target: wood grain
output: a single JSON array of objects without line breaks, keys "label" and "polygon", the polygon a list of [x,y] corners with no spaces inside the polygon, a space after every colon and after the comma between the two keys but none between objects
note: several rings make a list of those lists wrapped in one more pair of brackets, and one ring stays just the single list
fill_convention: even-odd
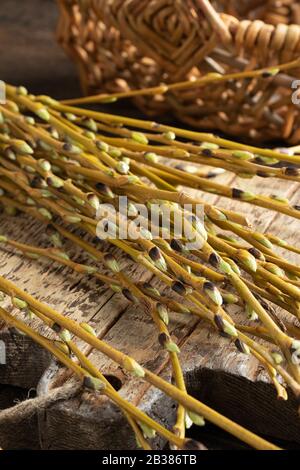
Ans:
[{"label": "wood grain", "polygon": [[[181,357],[189,391],[233,419],[259,433],[300,443],[300,430],[296,403],[291,394],[288,402],[277,401],[275,392],[266,375],[254,358],[238,354],[231,344],[202,323],[192,318],[173,315],[170,329],[181,345]],[[67,269],[48,262],[34,262],[24,259],[8,250],[0,250],[0,273],[43,301],[76,320],[88,322],[97,330],[97,335],[125,352],[130,353],[145,366],[171,380],[167,356],[160,348],[157,341],[157,333],[150,320],[140,308],[130,306],[124,298],[90,278],[83,278]],[[37,93],[52,93],[56,98],[76,96],[80,92],[75,71],[54,41],[54,32],[57,14],[53,0],[19,2],[15,0],[1,0],[0,37],[1,45],[0,78],[16,84],[24,84]],[[39,416],[40,438],[44,449],[108,449],[135,448],[135,441],[120,411],[104,397],[97,401],[88,393],[79,398],[55,406]],[[7,352],[7,366],[0,365],[0,384],[13,384],[24,388],[37,387],[40,377],[39,393],[44,393],[62,378],[64,372],[55,363],[49,367],[51,358],[40,348],[14,330],[9,330],[1,326],[0,339],[5,341]],[[137,380],[132,381],[117,367],[98,352],[90,351],[90,358],[104,373],[118,378],[122,385],[119,393],[168,426],[175,421],[175,404],[156,390]],[[211,195],[199,193],[203,199],[227,208],[232,208],[247,214],[254,226],[263,231],[268,231],[298,245],[300,240],[299,221],[251,206]],[[241,180],[228,173],[216,179],[224,184],[266,194],[276,194],[290,197],[296,205],[299,201],[297,184],[267,179]],[[22,241],[45,245],[44,228],[20,214],[17,218],[0,215],[0,232]],[[135,268],[124,255],[121,262],[136,280],[148,280],[152,277],[141,268]],[[240,310],[233,313],[240,322],[245,321],[244,312]],[[290,260],[299,262],[299,257],[291,253],[283,252]],[[75,250],[74,258],[83,263],[86,258]],[[153,445],[161,448],[164,442],[156,440]],[[121,114],[132,114],[132,110],[122,109]],[[49,334],[47,329],[41,328],[42,334]],[[23,433],[34,427],[23,427]],[[7,432],[0,430],[1,439]]]},{"label": "wood grain", "polygon": [[[297,416],[297,405],[292,396],[288,403],[277,402],[275,391],[255,358],[238,354],[232,345],[201,322],[193,318],[173,315],[170,330],[181,345],[181,357],[189,389],[206,402],[219,409],[228,416],[256,431],[277,438],[287,438],[292,441],[300,442],[300,428]],[[17,256],[6,251],[1,253],[0,272],[42,300],[74,319],[88,322],[96,329],[97,335],[119,349],[134,356],[141,364],[168,377],[170,373],[166,353],[159,347],[155,327],[140,307],[129,306],[124,298],[91,280],[45,262],[39,263],[22,260]],[[105,398],[96,402],[90,395],[84,394],[81,398],[54,406],[39,417],[39,427],[43,448],[71,449],[76,448],[113,448],[134,447],[135,443],[121,413]],[[114,364],[97,351],[89,351],[90,358],[104,374],[117,377],[122,383],[121,395],[151,414],[155,418],[170,425],[174,421],[175,413],[174,404],[159,392],[138,380],[131,380]],[[295,243],[299,242],[298,222],[281,215],[248,205],[198,192],[205,199],[221,206],[247,213],[253,224],[263,231],[269,231]],[[218,181],[233,186],[244,187],[251,191],[291,197],[297,203],[297,185],[289,182],[279,182],[273,179],[263,180],[257,178],[245,183],[229,174],[218,176]],[[3,218],[0,230],[15,238],[44,244],[43,229],[37,229],[37,225],[20,216],[13,224],[11,218]],[[121,263],[136,280],[149,280],[151,276],[139,267],[135,267],[125,256],[121,256]],[[42,380],[41,393],[52,387],[63,373],[60,369],[53,375],[48,372]],[[13,375],[6,371],[6,383],[19,384],[23,379],[18,373],[19,368],[14,366]],[[245,321],[244,311],[234,313],[240,322]],[[86,259],[76,251],[73,255],[82,262]],[[38,356],[30,351],[28,356],[34,361]],[[76,430],[79,426],[81,431],[79,440]],[[163,444],[158,440],[155,445],[159,447]],[[14,354],[14,365],[19,355]],[[37,385],[32,376],[32,386]],[[41,370],[33,366],[34,371]]]}]

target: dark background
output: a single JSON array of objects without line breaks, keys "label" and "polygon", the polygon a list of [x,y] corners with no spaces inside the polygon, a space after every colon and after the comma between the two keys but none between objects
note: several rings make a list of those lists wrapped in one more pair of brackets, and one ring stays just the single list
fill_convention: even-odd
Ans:
[{"label": "dark background", "polygon": [[55,0],[0,0],[0,79],[14,85],[25,85],[31,92],[39,94],[46,93],[58,98],[68,98],[80,95],[80,88],[76,68],[67,57],[56,41],[55,34],[58,17],[58,9]]}]

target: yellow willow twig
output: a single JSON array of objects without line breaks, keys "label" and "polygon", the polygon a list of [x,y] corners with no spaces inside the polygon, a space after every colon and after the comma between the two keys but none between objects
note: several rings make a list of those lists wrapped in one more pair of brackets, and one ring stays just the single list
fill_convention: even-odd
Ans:
[{"label": "yellow willow twig", "polygon": [[[0,276],[0,288],[11,295],[13,293],[16,297],[21,299],[29,305],[39,311],[48,318],[98,350],[120,365],[128,371],[137,375],[165,393],[187,409],[201,416],[257,449],[264,450],[278,450],[277,446],[273,445],[237,424],[226,418],[181,390],[161,378],[157,375],[142,367],[130,357],[114,348],[100,339],[91,334],[71,319],[63,316],[50,307],[38,301],[6,279]],[[131,410],[133,415],[135,411]]]},{"label": "yellow willow twig", "polygon": [[[83,379],[91,376],[90,373],[78,365],[65,354],[56,347],[52,345],[50,341],[41,336],[32,329],[0,307],[0,318],[5,321],[9,325],[11,325],[18,329],[54,355],[57,359],[76,374],[79,378]],[[101,389],[102,393],[106,395],[119,406],[129,414],[156,431],[162,436],[179,447],[184,449],[185,441],[176,436],[158,423],[150,418],[137,408],[119,396],[120,395],[113,389],[104,385],[103,389]],[[90,364],[89,366],[90,371],[95,369]]]},{"label": "yellow willow twig", "polygon": [[166,84],[164,83],[158,86],[139,90],[132,90],[124,92],[109,94],[97,94],[97,95],[80,98],[71,99],[60,101],[64,104],[73,105],[99,103],[108,103],[116,101],[120,99],[151,95],[163,95],[169,93],[169,92],[202,87],[216,83],[233,80],[237,80],[245,78],[260,78],[269,72],[269,76],[274,76],[281,71],[286,71],[299,67],[299,59],[291,62],[277,66],[276,69],[269,68],[265,68],[257,70],[240,72],[223,75],[216,73],[210,73],[198,79],[181,82],[173,84]]}]

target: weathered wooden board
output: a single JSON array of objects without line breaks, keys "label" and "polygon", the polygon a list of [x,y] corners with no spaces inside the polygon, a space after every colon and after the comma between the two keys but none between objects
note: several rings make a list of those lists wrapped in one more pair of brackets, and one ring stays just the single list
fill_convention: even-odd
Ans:
[{"label": "weathered wooden board", "polygon": [[[194,319],[174,317],[170,328],[181,344],[181,357],[190,391],[228,416],[256,431],[274,437],[300,442],[299,422],[296,413],[297,405],[291,396],[289,403],[278,402],[273,388],[255,359],[238,354],[228,341],[217,336],[210,328]],[[98,335],[126,352],[130,352],[143,364],[169,378],[170,373],[166,355],[158,346],[156,330],[143,311],[136,307],[128,307],[128,301],[91,279],[83,279],[78,275],[46,262],[40,263],[25,261],[18,256],[7,251],[0,251],[0,272],[34,295],[72,318],[89,322],[95,327]],[[24,84],[37,93],[48,92],[57,97],[68,97],[78,94],[79,90],[75,71],[53,40],[56,18],[55,4],[52,0],[20,2],[16,0],[2,0],[0,16],[0,41],[1,45],[0,78],[18,84]],[[39,416],[40,436],[43,448],[99,448],[126,448],[135,446],[135,442],[120,412],[104,398],[97,403],[86,393],[82,398],[57,405]],[[53,386],[60,376],[55,367],[48,368],[51,359],[46,353],[15,331],[1,329],[0,338],[6,342],[7,366],[0,365],[0,384],[14,384],[25,388],[36,387],[43,373],[47,369],[38,391],[43,393]],[[171,425],[175,415],[175,405],[159,392],[138,381],[129,381],[125,375],[99,353],[93,351],[89,355],[97,366],[120,381],[120,393],[161,421]],[[207,200],[248,213],[252,223],[261,230],[269,231],[299,245],[299,222],[244,204],[239,204],[206,194]],[[44,243],[43,228],[22,216],[14,219],[0,215],[0,233],[6,233],[13,238],[34,243]],[[225,184],[238,186],[259,192],[287,195],[298,203],[297,185],[290,182],[284,183],[272,180],[235,181],[234,176],[226,174],[217,179]],[[123,264],[127,265],[135,279],[149,279],[149,275],[138,269],[129,268],[129,261],[123,258]],[[2,439],[7,430],[0,429],[0,445],[9,447],[10,443]],[[238,321],[243,321],[244,312],[237,312]],[[85,260],[79,253],[75,253],[78,260]],[[163,443],[156,440],[155,445],[160,447]],[[26,433],[32,428],[26,423]],[[290,260],[296,256],[290,253]]]},{"label": "weathered wooden board", "polygon": [[[297,403],[292,399],[287,403],[279,403],[266,376],[255,359],[239,355],[227,341],[219,338],[207,327],[200,323],[191,335],[186,339],[181,347],[181,356],[187,378],[187,382],[192,391],[212,405],[223,411],[226,415],[236,419],[254,430],[278,438],[285,438],[299,442],[300,430],[297,414]],[[253,223],[261,229],[280,235],[282,225],[284,225],[286,239],[297,242],[299,221],[292,222],[286,217],[248,206],[247,211]],[[150,400],[151,405],[156,404],[156,410],[150,409],[152,415],[166,421],[170,424],[174,418],[174,410],[171,403],[160,393],[150,387],[146,395],[139,402],[139,406],[148,411]],[[101,432],[99,420],[103,423],[103,414],[98,417],[95,412],[94,417],[83,430],[81,443],[83,447],[91,445],[88,433],[92,426],[94,436],[96,440],[91,443],[93,447],[97,441],[99,447],[107,448],[107,434]],[[282,195],[287,195],[296,201],[296,195],[297,185],[289,183],[279,183],[274,180],[266,180],[263,190],[266,194],[275,192]],[[48,424],[40,427],[47,430],[47,444],[65,448],[72,447],[74,436],[69,436],[58,443],[55,437],[55,426]],[[70,412],[69,403],[65,408],[63,404],[46,413],[49,420],[58,415],[58,407],[60,411],[68,409],[68,414],[64,417],[70,423],[79,424],[82,418],[76,412],[77,408],[75,402]],[[228,207],[239,208],[244,211],[245,205],[238,205],[222,198],[207,196],[205,198]],[[261,180],[247,182],[247,189],[261,191]],[[92,359],[98,366],[103,366],[103,359],[95,350],[92,355]],[[233,176],[225,175],[218,179],[228,184],[235,184]],[[132,398],[136,397],[137,386],[134,384],[130,389]],[[119,331],[117,323],[110,332],[109,339],[115,330]],[[118,333],[113,344],[119,345],[120,337]],[[127,388],[123,384],[122,392],[127,397]],[[264,418],[272,414],[272,419]],[[85,434],[87,438],[83,444]]]},{"label": "weathered wooden board", "polygon": [[[237,353],[227,340],[221,339],[207,326],[189,317],[173,317],[170,330],[181,343],[181,357],[190,390],[204,400],[255,431],[278,438],[284,438],[300,442],[300,426],[297,417],[297,403],[292,399],[287,403],[277,402],[275,392],[255,359]],[[24,261],[7,251],[1,251],[0,272],[42,300],[75,319],[90,322],[96,330],[98,335],[118,348],[133,355],[139,362],[154,371],[169,375],[167,356],[159,347],[155,328],[139,307],[128,307],[128,302],[123,298],[91,280],[84,279],[68,270],[42,263]],[[81,397],[55,406],[39,416],[40,436],[43,448],[111,448],[134,447],[135,443],[121,413],[105,397],[96,402],[88,394]],[[89,356],[101,371],[120,380],[122,395],[163,422],[171,424],[175,416],[174,404],[159,392],[137,380],[131,380],[118,368],[97,351],[92,351]],[[223,206],[245,211],[256,226],[265,231],[280,235],[284,227],[284,235],[287,240],[297,243],[299,222],[258,208],[209,195],[200,195],[206,199]],[[16,336],[15,332],[7,347],[13,351],[13,375],[4,367],[0,368],[0,381],[26,386],[36,386],[36,376],[50,359],[47,355],[41,362],[41,355],[32,350],[25,351],[15,348],[14,343]],[[21,216],[15,222],[10,218],[1,219],[1,232],[25,241],[45,243],[42,233]],[[248,190],[287,195],[297,202],[297,185],[264,179],[264,185],[261,189],[261,180],[246,181]],[[52,374],[52,370],[46,372],[39,389],[42,394],[57,382],[60,373]],[[149,279],[150,275],[139,268],[133,268],[124,256],[122,262],[136,280]],[[27,357],[34,361],[38,356],[37,367],[28,366],[28,370],[34,370],[34,375],[26,373],[26,381],[17,363],[28,362]],[[225,184],[238,185],[233,176],[226,174],[217,178]],[[243,322],[243,311],[237,317]],[[74,253],[82,261],[82,254]],[[26,344],[26,338],[22,337],[21,341]],[[158,440],[157,447],[163,444]],[[7,334],[5,330],[0,338]]]}]

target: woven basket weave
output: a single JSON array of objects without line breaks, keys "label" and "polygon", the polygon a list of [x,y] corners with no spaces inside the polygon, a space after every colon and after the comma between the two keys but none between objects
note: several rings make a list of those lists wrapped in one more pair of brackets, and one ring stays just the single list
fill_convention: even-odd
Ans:
[{"label": "woven basket weave", "polygon": [[[59,41],[77,64],[84,93],[115,92],[198,78],[208,72],[229,73],[282,64],[298,58],[300,51],[300,26],[288,23],[299,20],[300,4],[291,0],[274,1],[248,0],[216,0],[212,2],[205,0],[58,0],[61,10],[58,32]],[[173,92],[153,98],[139,96],[134,99],[136,104],[150,116],[171,111],[181,120],[197,127],[220,130],[232,135],[236,135],[261,141],[283,138],[292,143],[300,142],[300,114],[298,108],[292,104],[292,81],[300,76],[300,69],[291,71],[292,75],[280,74],[272,78],[216,83],[205,87]],[[265,23],[262,19],[268,19],[272,24]]]},{"label": "woven basket weave", "polygon": [[241,19],[245,19],[247,18],[251,20],[260,19],[267,23],[275,25],[282,23],[285,24],[300,24],[300,6],[299,1],[291,0],[280,0],[282,1],[274,0],[218,0],[214,2],[217,9]]}]

